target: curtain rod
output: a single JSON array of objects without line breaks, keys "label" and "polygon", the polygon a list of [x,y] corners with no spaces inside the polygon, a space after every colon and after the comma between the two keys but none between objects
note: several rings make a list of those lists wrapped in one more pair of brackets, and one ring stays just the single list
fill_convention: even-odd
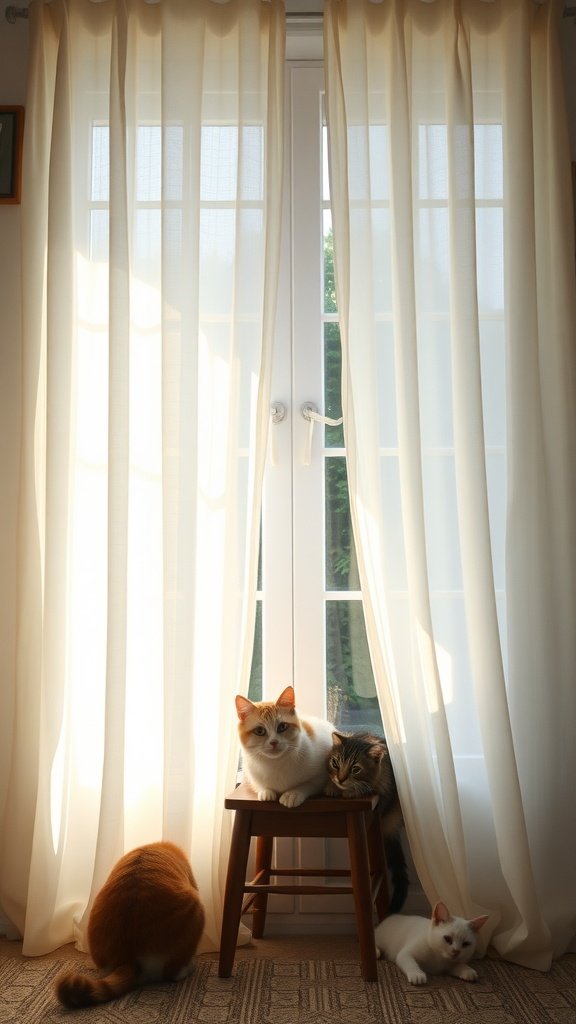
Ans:
[{"label": "curtain rod", "polygon": [[[11,24],[15,24],[18,19],[28,19],[28,7],[19,7],[15,5],[8,5],[5,9],[5,19]],[[286,17],[287,22],[292,21],[303,21],[309,19],[322,19],[323,15],[321,10],[316,12],[303,12],[299,13],[293,12],[287,12]],[[576,6],[565,6],[563,13],[563,17],[576,17]]]}]

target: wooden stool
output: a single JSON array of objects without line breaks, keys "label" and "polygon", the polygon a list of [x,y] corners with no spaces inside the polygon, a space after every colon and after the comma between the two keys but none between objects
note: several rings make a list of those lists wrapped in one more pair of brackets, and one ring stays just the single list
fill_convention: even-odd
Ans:
[{"label": "wooden stool", "polygon": [[[374,904],[380,921],[388,911],[388,895],[387,874],[378,795],[349,799],[321,797],[308,799],[296,808],[287,808],[275,801],[259,801],[254,791],[244,782],[225,799],[225,807],[235,811],[235,815],[226,882],[218,973],[220,977],[229,977],[232,971],[241,916],[253,907],[253,938],[261,938],[264,932],[268,894],[323,895],[353,894],[360,951],[362,977],[367,981],[377,981],[377,965],[374,935]],[[348,839],[350,869],[278,869],[271,867],[274,837],[343,837]],[[270,884],[271,877],[350,877],[349,885]],[[256,836],[256,873],[252,882],[245,881],[251,837]]]}]

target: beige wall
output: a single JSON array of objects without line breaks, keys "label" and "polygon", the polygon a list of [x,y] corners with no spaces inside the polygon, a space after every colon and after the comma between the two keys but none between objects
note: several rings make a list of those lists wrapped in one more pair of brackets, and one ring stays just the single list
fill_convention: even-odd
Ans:
[{"label": "beige wall", "polygon": [[[2,469],[0,476],[0,681],[12,679],[15,651],[16,509],[17,502],[20,405],[20,284],[21,280],[20,225],[20,206],[3,205],[0,209],[0,465]],[[5,21],[3,3],[0,15],[0,104],[25,104],[26,72],[28,49],[28,22],[20,19],[13,26]],[[571,135],[572,159],[576,161],[576,18],[568,18],[562,22],[564,61],[567,85]]]}]

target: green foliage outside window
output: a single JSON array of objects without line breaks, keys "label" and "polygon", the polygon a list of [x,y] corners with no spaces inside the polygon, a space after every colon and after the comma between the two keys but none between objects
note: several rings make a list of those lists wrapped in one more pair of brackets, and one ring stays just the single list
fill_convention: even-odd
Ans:
[{"label": "green foliage outside window", "polygon": [[[328,600],[326,607],[326,672],[329,717],[343,728],[380,727],[380,717],[366,635],[361,601]],[[325,502],[326,590],[331,591],[359,591],[360,585],[350,512],[346,456],[328,456],[325,460]],[[324,405],[326,416],[336,419],[342,415],[341,392],[342,359],[339,324],[335,321],[326,321],[324,331]],[[337,313],[335,278],[333,234],[331,229],[324,237],[324,309],[326,314]],[[327,448],[344,448],[343,427],[325,426],[325,444]]]}]

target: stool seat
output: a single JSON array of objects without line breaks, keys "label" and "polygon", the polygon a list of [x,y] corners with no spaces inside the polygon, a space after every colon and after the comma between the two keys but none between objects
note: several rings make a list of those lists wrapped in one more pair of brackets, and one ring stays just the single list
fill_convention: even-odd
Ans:
[{"label": "stool seat", "polygon": [[[226,882],[218,973],[220,977],[229,977],[232,971],[241,916],[251,909],[253,913],[253,938],[261,938],[264,932],[268,896],[276,894],[312,895],[330,895],[349,894],[353,896],[360,952],[362,977],[367,981],[377,981],[377,964],[374,934],[374,906],[379,921],[387,915],[389,905],[386,862],[382,829],[382,816],[379,797],[375,795],[349,799],[323,797],[309,798],[296,808],[288,808],[276,801],[259,801],[256,794],[247,783],[241,783],[225,800],[225,808],[235,811]],[[278,837],[348,838],[350,867],[341,869],[311,868],[278,869],[272,866],[273,842]],[[290,883],[283,880],[303,877],[316,879],[333,877],[351,880],[348,884],[338,885]],[[245,879],[252,836],[256,837],[256,874],[252,880]]]}]

